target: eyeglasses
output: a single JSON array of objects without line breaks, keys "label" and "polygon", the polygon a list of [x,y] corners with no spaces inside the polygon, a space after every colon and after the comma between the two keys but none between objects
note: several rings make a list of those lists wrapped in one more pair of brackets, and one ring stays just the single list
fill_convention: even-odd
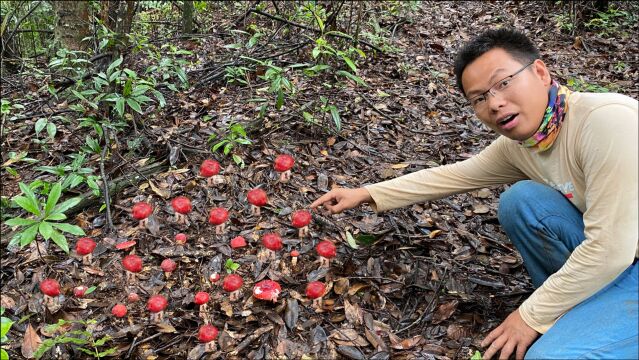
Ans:
[{"label": "eyeglasses", "polygon": [[529,66],[533,64],[535,60],[524,66],[511,75],[500,80],[494,84],[486,91],[470,99],[469,100],[470,105],[474,108],[476,112],[481,112],[485,110],[487,106],[488,102],[488,94],[495,96],[499,93],[503,93],[512,83],[514,78]]}]

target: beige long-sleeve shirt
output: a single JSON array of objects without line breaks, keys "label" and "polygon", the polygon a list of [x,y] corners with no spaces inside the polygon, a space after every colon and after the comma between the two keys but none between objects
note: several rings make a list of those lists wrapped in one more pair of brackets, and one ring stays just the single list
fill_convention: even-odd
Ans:
[{"label": "beige long-sleeve shirt", "polygon": [[526,178],[546,184],[560,191],[583,213],[585,240],[575,249],[561,269],[547,279],[520,307],[521,316],[527,324],[540,333],[545,333],[560,316],[607,285],[625,270],[639,255],[638,146],[638,100],[619,94],[596,94],[575,92],[568,98],[568,111],[558,137],[550,149],[541,153],[522,147],[515,141],[501,136],[478,154],[462,162],[419,171],[387,181],[365,186],[373,198],[375,211],[383,211],[488,186],[512,183]]}]

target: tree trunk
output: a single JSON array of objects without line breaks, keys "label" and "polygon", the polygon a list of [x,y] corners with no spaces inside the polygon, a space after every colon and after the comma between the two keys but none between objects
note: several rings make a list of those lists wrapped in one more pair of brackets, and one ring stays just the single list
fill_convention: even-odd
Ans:
[{"label": "tree trunk", "polygon": [[184,34],[189,34],[193,32],[193,11],[194,9],[192,0],[185,0],[183,4],[183,17],[182,21],[183,29],[182,27],[183,33]]},{"label": "tree trunk", "polygon": [[90,26],[88,1],[52,1],[51,3],[56,13],[58,20],[54,32],[55,39],[60,42],[63,47],[72,50],[84,50],[87,46],[81,40],[90,35]]}]

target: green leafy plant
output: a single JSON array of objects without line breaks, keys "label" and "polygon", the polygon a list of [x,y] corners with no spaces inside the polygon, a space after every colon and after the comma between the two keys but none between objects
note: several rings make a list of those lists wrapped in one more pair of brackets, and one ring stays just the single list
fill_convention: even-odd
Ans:
[{"label": "green leafy plant", "polygon": [[19,185],[23,195],[18,195],[13,198],[13,202],[33,216],[29,218],[16,217],[10,219],[5,222],[8,226],[23,228],[12,239],[10,245],[14,245],[18,243],[23,247],[31,243],[39,233],[46,240],[52,239],[57,246],[67,253],[69,253],[69,249],[67,240],[63,233],[68,233],[80,236],[86,234],[79,226],[58,222],[67,219],[65,212],[69,209],[78,204],[81,200],[79,197],[70,199],[58,204],[62,190],[62,186],[60,182],[54,184],[49,193],[46,201],[40,201],[31,188],[20,181]]},{"label": "green leafy plant", "polygon": [[155,63],[145,69],[145,73],[158,76],[161,84],[165,85],[172,91],[177,92],[178,90],[174,83],[172,81],[178,80],[182,88],[185,89],[189,87],[188,77],[186,73],[185,68],[187,61],[178,57],[184,55],[193,55],[190,51],[178,48],[174,45],[170,44],[165,44],[161,46],[160,51],[148,51],[149,57],[155,61]]},{"label": "green leafy plant", "polygon": [[228,274],[235,272],[240,266],[240,264],[239,263],[235,263],[232,259],[227,259],[227,261],[225,263],[225,268]]},{"label": "green leafy plant", "polygon": [[[7,335],[12,326],[14,322],[10,319],[6,317],[2,316],[0,319],[0,344],[4,344],[9,341]],[[0,349],[0,360],[8,360],[9,358],[8,354],[5,349]],[[0,315],[4,315],[5,309],[4,307],[0,307]]]},{"label": "green leafy plant", "polygon": [[83,329],[69,331],[50,339],[44,340],[37,349],[34,355],[36,359],[40,359],[45,353],[54,347],[59,344],[71,344],[76,345],[78,350],[92,357],[99,359],[109,356],[117,351],[117,347],[112,347],[105,350],[100,350],[107,342],[111,340],[110,336],[106,335],[98,339],[95,338],[93,333],[88,330],[88,325],[92,325],[96,323],[95,319],[86,321],[78,320],[68,321],[60,318],[57,323],[45,326],[45,331],[49,333],[54,333],[61,327],[76,324],[82,325]]},{"label": "green leafy plant", "polygon": [[83,152],[69,155],[74,160],[69,164],[62,164],[55,166],[40,166],[35,168],[35,170],[46,172],[59,176],[62,189],[64,191],[74,188],[84,183],[91,189],[96,196],[100,196],[100,188],[96,181],[99,179],[99,176],[93,175],[94,169],[85,167],[82,167],[86,160],[86,156]]},{"label": "green leafy plant", "polygon": [[246,67],[242,66],[230,66],[225,68],[225,73],[224,77],[228,84],[236,84],[249,85],[248,71],[251,70]]},{"label": "green leafy plant", "polygon": [[601,85],[587,83],[587,82],[580,78],[567,78],[567,86],[575,91],[590,92],[595,92],[599,93],[610,92],[612,88],[617,89],[617,86],[614,84],[609,84],[612,86],[607,87],[599,86]]},{"label": "green leafy plant", "polygon": [[603,36],[609,36],[618,31],[621,28],[637,22],[637,15],[623,10],[617,9],[611,6],[605,11],[596,13],[595,17],[584,23],[584,26],[588,29],[592,30]]},{"label": "green leafy plant", "polygon": [[[319,111],[321,112],[323,117],[328,113],[332,119],[335,126],[336,131],[340,133],[342,125],[339,109],[334,105],[329,103],[327,98],[323,96],[320,96],[320,102]],[[311,113],[303,111],[302,115],[306,122],[311,123],[309,124],[319,125],[320,123]]]},{"label": "green leafy plant", "polygon": [[473,355],[470,359],[471,360],[482,360],[482,356],[481,352],[477,351],[475,351],[475,353]]},{"label": "green leafy plant", "polygon": [[[230,123],[225,134],[221,139],[211,146],[211,151],[215,152],[221,149],[224,154],[227,155],[231,154],[233,161],[242,168],[246,165],[243,158],[234,151],[241,145],[249,145],[253,143],[247,136],[246,130],[244,128],[241,123]],[[208,140],[210,144],[220,137],[214,133],[212,133]]]}]

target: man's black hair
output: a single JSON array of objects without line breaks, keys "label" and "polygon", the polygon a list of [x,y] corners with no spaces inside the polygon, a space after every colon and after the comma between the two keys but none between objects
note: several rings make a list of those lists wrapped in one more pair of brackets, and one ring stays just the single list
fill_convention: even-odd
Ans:
[{"label": "man's black hair", "polygon": [[500,48],[506,51],[514,58],[523,64],[531,62],[541,57],[539,51],[529,38],[520,31],[510,28],[501,28],[488,30],[482,33],[465,44],[458,53],[455,60],[454,69],[458,88],[465,94],[461,79],[464,69],[472,62],[485,53],[495,48]]}]

